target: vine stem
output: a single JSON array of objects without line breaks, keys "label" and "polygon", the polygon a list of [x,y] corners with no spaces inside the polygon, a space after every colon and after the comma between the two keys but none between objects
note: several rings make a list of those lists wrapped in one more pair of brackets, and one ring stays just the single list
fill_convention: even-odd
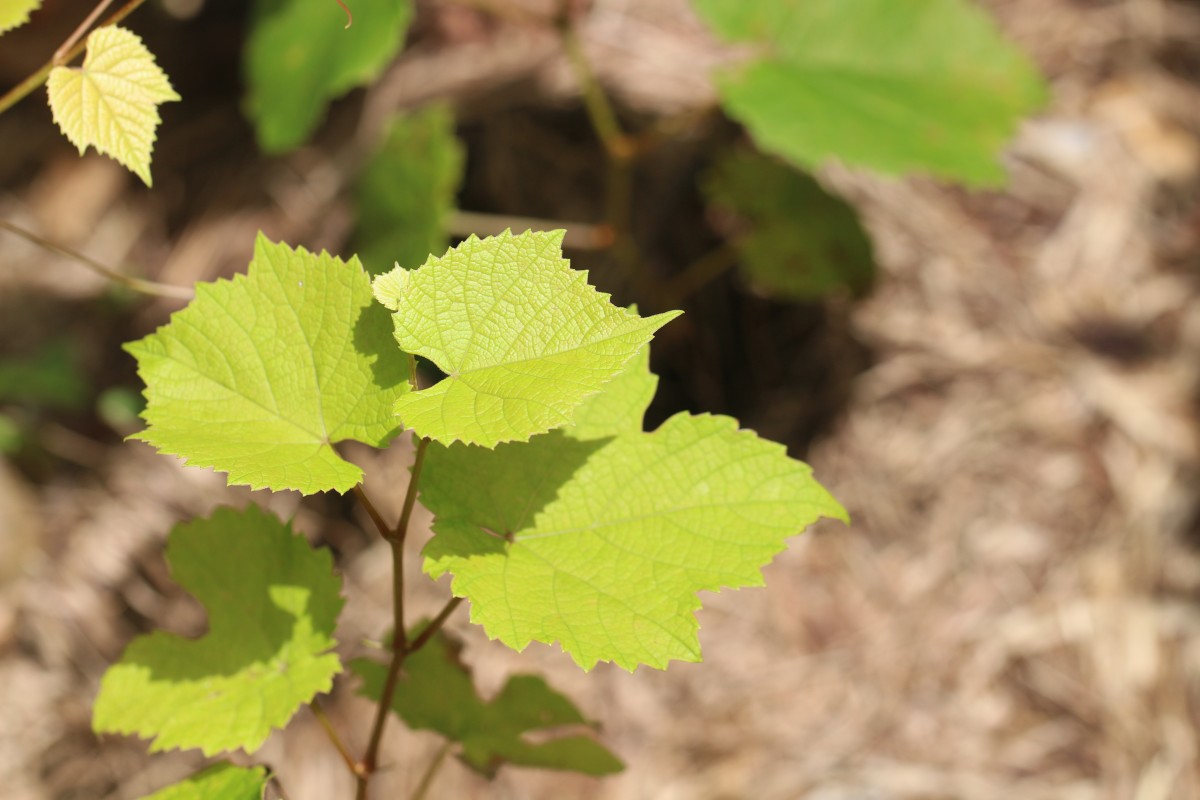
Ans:
[{"label": "vine stem", "polygon": [[408,646],[406,655],[410,655],[419,650],[442,628],[450,616],[464,601],[464,597],[452,597],[437,615]]},{"label": "vine stem", "polygon": [[407,644],[400,650],[393,641],[393,657],[389,667],[367,753],[361,762],[355,764],[352,770],[356,777],[356,800],[366,800],[370,776],[378,769],[378,754],[383,734],[401,669],[407,657],[418,651],[440,630],[451,615],[463,601],[463,597],[452,597],[439,613],[412,642]]},{"label": "vine stem", "polygon": [[389,527],[365,492],[363,485],[360,483],[354,486],[352,490],[357,499],[367,512],[377,530],[383,538],[387,539],[391,532]]},{"label": "vine stem", "polygon": [[461,598],[452,598],[434,620],[410,644],[404,622],[404,546],[415,507],[421,473],[430,441],[427,437],[418,442],[409,483],[399,521],[394,528],[389,529],[361,487],[355,487],[356,495],[363,503],[383,537],[391,545],[393,566],[393,627],[392,656],[374,720],[366,753],[353,771],[356,776],[356,800],[366,800],[370,777],[378,768],[378,756],[402,666],[409,655],[419,650],[444,623],[461,602]]},{"label": "vine stem", "polygon": [[189,300],[195,295],[191,288],[170,285],[126,275],[102,264],[86,255],[50,241],[26,229],[5,220],[0,220],[0,228],[20,237],[50,252],[75,260],[97,273],[132,290],[148,295],[172,299]]},{"label": "vine stem", "polygon": [[[0,113],[2,113],[30,94],[44,83],[53,68],[74,60],[86,47],[86,41],[78,41],[69,49],[59,62],[57,53],[34,73],[0,97]],[[101,23],[98,28],[118,23],[144,3],[147,0],[129,0],[125,4]]]},{"label": "vine stem", "polygon": [[[418,443],[410,480],[400,518],[390,538],[402,544],[406,536],[414,509],[418,492],[418,485],[430,439],[422,438]],[[403,620],[397,619],[395,623],[400,624]]]}]

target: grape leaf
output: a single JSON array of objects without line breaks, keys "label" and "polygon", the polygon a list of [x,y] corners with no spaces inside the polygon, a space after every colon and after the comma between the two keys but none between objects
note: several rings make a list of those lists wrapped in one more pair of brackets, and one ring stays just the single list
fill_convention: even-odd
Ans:
[{"label": "grape leaf", "polygon": [[[461,745],[463,762],[490,779],[503,764],[573,771],[591,775],[605,775],[621,771],[623,764],[597,741],[586,735],[560,735],[534,743],[526,740],[524,734],[568,726],[590,725],[570,701],[550,688],[541,677],[530,675],[512,676],[494,699],[485,703],[476,693],[469,668],[460,659],[461,646],[440,632],[425,647],[408,657],[391,706],[411,729],[432,730]],[[360,693],[378,703],[388,668],[374,661],[359,659],[348,666],[364,680]]]},{"label": "grape leaf", "polygon": [[146,430],[133,436],[193,464],[228,472],[230,483],[275,490],[294,489],[307,494],[329,490],[345,492],[361,479],[362,469],[340,458],[332,444],[349,438],[380,448],[398,431],[391,403],[408,389],[408,360],[389,340],[387,314],[372,301],[369,278],[355,257],[346,263],[323,252],[318,255],[272,243],[260,234],[247,275],[197,286],[197,298],[155,333],[125,347],[138,361],[139,373],[147,385]]},{"label": "grape leaf", "polygon": [[107,26],[94,30],[88,37],[86,55],[81,68],[55,67],[48,77],[48,92],[53,118],[69,141],[83,154],[89,145],[111,157],[140,177],[147,186],[152,185],[150,170],[151,155],[160,119],[158,104],[181,99],[138,35],[122,28]]},{"label": "grape leaf", "polygon": [[145,800],[262,800],[264,789],[268,780],[265,769],[261,767],[244,768],[221,762],[177,783],[142,799]]},{"label": "grape leaf", "polygon": [[403,350],[429,358],[448,376],[433,387],[398,398],[395,413],[420,436],[446,443],[460,441],[492,447],[499,442],[522,440],[570,422],[578,405],[614,377],[662,325],[681,312],[670,312],[645,318],[612,305],[605,296],[586,283],[586,272],[573,271],[561,254],[562,231],[502,235],[481,240],[473,237],[414,271],[394,270],[375,279],[375,296],[394,313],[395,337]]},{"label": "grape leaf", "polygon": [[572,440],[585,441],[604,438],[623,433],[640,433],[643,429],[643,417],[656,392],[659,378],[649,371],[649,345],[643,345],[640,351],[615,378],[606,385],[602,391],[586,399],[576,411],[570,430]]},{"label": "grape leaf", "polygon": [[287,152],[304,142],[322,120],[327,103],[354,88],[372,82],[400,49],[413,12],[411,0],[353,0],[354,24],[347,29],[344,11],[332,0],[254,0],[251,28],[244,51],[244,69],[248,87],[247,112],[255,127],[260,148],[269,153]]},{"label": "grape leaf", "polygon": [[738,216],[746,228],[733,239],[744,268],[754,281],[775,295],[802,300],[817,299],[843,287],[856,296],[865,293],[873,281],[875,270],[874,250],[854,208],[840,198],[828,193],[812,177],[760,154],[736,153],[720,160],[705,181],[704,189],[710,203]]},{"label": "grape leaf", "polygon": [[725,39],[759,45],[763,54],[719,76],[719,88],[726,111],[746,125],[760,146],[810,168],[830,158],[891,173],[919,171],[980,185],[1000,183],[1005,176],[996,157],[1022,118],[1043,103],[1046,90],[1030,61],[1003,39],[985,13],[969,0],[776,0],[696,0],[701,15]]},{"label": "grape leaf", "polygon": [[40,8],[42,0],[0,0],[0,34],[20,26],[29,21],[30,14]]},{"label": "grape leaf", "polygon": [[443,252],[447,246],[446,219],[452,209],[462,172],[463,152],[454,135],[453,118],[448,109],[438,106],[394,119],[383,145],[359,175],[356,190],[358,224],[356,252],[372,275],[388,270],[396,264],[409,268],[419,267],[431,253]]},{"label": "grape leaf", "polygon": [[[592,404],[579,429],[568,426],[522,444],[504,444],[490,451],[458,445],[429,447],[421,484],[421,502],[435,514],[434,536],[425,549],[425,569],[433,578],[451,572],[453,593],[471,600],[472,618],[491,636],[520,651],[532,640],[560,644],[584,670],[605,659],[632,671],[639,663],[662,668],[671,660],[699,661],[697,591],[762,585],[760,569],[782,550],[786,539],[823,516],[846,520],[845,510],[812,478],[809,466],[789,458],[781,445],[762,440],[726,416],[675,414],[653,433],[640,432],[642,380],[616,380],[610,385],[618,398]],[[639,423],[636,427],[602,411],[622,407]]]},{"label": "grape leaf", "polygon": [[161,631],[135,639],[104,676],[93,711],[93,729],[98,733],[134,734],[151,740],[150,751],[197,747],[206,755],[239,748],[252,752],[262,745],[273,728],[283,727],[301,705],[331,688],[333,676],[342,671],[332,635],[343,602],[329,551],[316,549],[269,513],[251,505],[244,512],[222,507],[209,518],[176,526],[169,537],[166,557],[176,581],[207,607],[210,630],[200,639],[188,639]]}]

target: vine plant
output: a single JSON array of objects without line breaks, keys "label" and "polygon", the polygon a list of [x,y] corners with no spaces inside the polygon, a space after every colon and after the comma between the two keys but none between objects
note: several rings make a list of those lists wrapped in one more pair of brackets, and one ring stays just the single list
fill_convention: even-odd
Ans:
[{"label": "vine plant", "polygon": [[[388,665],[359,660],[350,665],[379,709],[362,759],[346,758],[363,798],[374,773],[389,712],[460,742],[464,762],[484,772],[507,762],[605,774],[620,763],[588,736],[569,736],[533,746],[520,737],[526,730],[585,721],[573,707],[535,678],[515,679],[490,705],[475,701],[441,626],[464,598],[488,635],[520,651],[532,641],[557,642],[584,670],[609,660],[627,669],[699,659],[696,592],[760,584],[760,568],[783,548],[785,540],[822,516],[845,519],[845,513],[802,464],[725,416],[677,414],[652,433],[642,432],[642,416],[656,383],[646,364],[646,343],[675,312],[646,317],[613,305],[560,257],[561,231],[470,239],[414,270],[398,269],[371,280],[356,258],[346,261],[259,239],[246,275],[197,287],[197,297],[154,334],[129,345],[147,389],[146,429],[136,437],[191,464],[227,472],[231,483],[272,490],[355,492],[393,550],[395,631]],[[95,707],[95,730],[146,736],[154,749],[254,750],[342,671],[332,635],[341,601],[328,554],[311,550],[281,522],[254,508],[183,525],[170,536],[167,555],[178,580],[207,606],[211,630],[198,641],[158,633],[136,640],[104,678]],[[400,520],[389,525],[362,489],[362,470],[338,456],[334,444],[349,439],[384,447],[403,428],[415,438],[415,458]],[[408,627],[404,616],[403,547],[418,494],[435,518],[435,536],[422,554],[430,577],[451,574],[453,596],[435,620]],[[435,363],[446,376],[427,388],[416,384],[416,355]]]},{"label": "vine plant", "polygon": [[[414,791],[423,798],[452,749],[467,766],[489,777],[505,763],[605,775],[622,763],[586,731],[583,714],[537,676],[514,676],[491,701],[481,700],[444,624],[464,601],[489,637],[520,651],[533,641],[557,644],[585,671],[606,660],[628,670],[700,659],[697,592],[762,584],[761,569],[798,533],[822,517],[847,520],[846,513],[803,464],[726,416],[680,413],[646,433],[642,417],[657,387],[648,359],[649,341],[678,311],[647,316],[614,305],[561,256],[562,230],[472,237],[436,256],[438,212],[419,236],[375,237],[366,249],[404,262],[388,272],[258,237],[246,274],[197,286],[190,302],[157,331],[127,346],[146,385],[145,429],[134,438],[256,490],[353,493],[393,553],[393,618],[386,659],[342,660],[334,629],[344,601],[332,556],[256,505],[182,523],[169,534],[166,556],[175,579],[207,608],[210,629],[198,640],[157,632],[136,639],[104,676],[94,708],[95,731],[143,736],[153,751],[194,747],[210,757],[236,750],[252,753],[305,707],[312,709],[347,767],[358,800],[367,800],[391,715],[448,740]],[[722,103],[766,152],[806,168],[832,157],[895,173],[917,169],[981,185],[1001,177],[994,153],[1042,94],[1034,73],[966,0],[763,0],[696,0],[699,12],[723,38],[748,46],[752,57],[718,75]],[[256,2],[246,54],[249,111],[264,151],[285,152],[309,136],[330,99],[373,79],[399,49],[412,9],[393,0],[357,0],[355,44],[339,40],[329,2]],[[71,143],[115,157],[148,186],[159,104],[180,99],[137,35],[116,25],[144,1],[130,0],[97,25],[113,0],[103,0],[42,69],[0,98],[0,112],[46,83],[53,116]],[[820,187],[803,175],[784,179],[759,155],[730,158],[713,174],[711,195],[777,233],[745,237],[740,257],[769,281],[774,244],[792,230],[773,212],[774,198],[799,198],[825,227],[854,226],[845,208],[824,209]],[[641,146],[624,131],[592,72],[571,18],[554,18],[612,168],[610,216],[618,251],[629,248],[629,168]],[[410,437],[414,456],[399,520],[386,520],[363,488],[363,473],[335,448],[348,439],[382,449]],[[405,617],[404,548],[418,499],[434,515],[433,537],[422,553],[425,574],[451,577],[449,599],[430,621]],[[219,763],[152,796],[158,800],[259,799],[271,777],[264,768]],[[353,753],[318,703],[347,668],[376,707],[363,752]],[[441,112],[393,130],[391,142],[421,142],[450,173],[459,167]],[[177,297],[191,292],[117,274],[81,255],[59,249],[139,291]],[[0,33],[27,21],[41,0],[0,0]],[[441,370],[440,380],[419,385],[418,356]],[[387,181],[366,182],[362,197],[386,196]],[[792,243],[811,262],[820,245]]]}]

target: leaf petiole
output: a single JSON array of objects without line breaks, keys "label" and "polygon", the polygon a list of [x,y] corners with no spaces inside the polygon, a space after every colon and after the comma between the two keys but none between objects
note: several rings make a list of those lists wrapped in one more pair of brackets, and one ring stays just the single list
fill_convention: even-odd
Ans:
[{"label": "leaf petiole", "polygon": [[114,0],[101,0],[92,11],[55,52],[52,57],[52,63],[57,66],[67,63],[73,56],[67,57],[71,50],[84,36],[96,20],[111,4]]},{"label": "leaf petiole", "polygon": [[[61,62],[57,60],[58,53],[27,78],[0,97],[0,113],[2,113],[33,92],[46,81],[52,69],[60,64],[72,61],[86,49],[86,42],[77,41],[62,58]],[[147,0],[128,0],[128,2],[101,23],[98,27],[104,27],[118,23],[144,3]]]}]

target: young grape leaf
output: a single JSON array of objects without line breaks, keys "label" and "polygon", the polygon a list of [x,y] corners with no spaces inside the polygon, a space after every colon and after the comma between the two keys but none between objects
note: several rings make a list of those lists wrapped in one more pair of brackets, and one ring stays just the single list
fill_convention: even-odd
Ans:
[{"label": "young grape leaf", "polygon": [[412,14],[412,0],[353,0],[354,23],[347,29],[345,13],[333,0],[254,0],[251,27],[244,51],[244,69],[248,86],[247,111],[255,127],[260,148],[269,153],[287,152],[304,142],[322,120],[327,103],[354,88],[373,81],[401,48]]},{"label": "young grape leaf", "polygon": [[873,281],[875,270],[874,250],[854,208],[840,198],[830,194],[812,177],[766,156],[739,152],[719,160],[705,182],[704,189],[710,203],[736,215],[747,228],[733,239],[743,266],[754,281],[777,296],[803,300],[820,298],[840,288],[857,295],[865,293]]},{"label": "young grape leaf", "polygon": [[139,373],[147,385],[146,430],[134,436],[196,465],[228,472],[230,483],[275,490],[294,489],[307,494],[329,490],[345,492],[362,479],[362,469],[340,458],[332,445],[349,438],[381,448],[398,431],[391,404],[408,389],[408,358],[389,340],[387,314],[372,301],[369,278],[355,257],[348,261],[268,242],[260,233],[248,274],[197,286],[197,297],[157,332],[125,347],[138,361]]},{"label": "young grape leaf", "polygon": [[919,171],[980,185],[1000,183],[1004,176],[997,157],[1021,119],[1042,104],[1046,91],[1035,69],[1023,55],[1003,39],[985,13],[970,0],[780,0],[696,0],[701,15],[724,39],[758,45],[762,54],[719,76],[719,88],[726,111],[746,125],[760,146],[810,168],[830,158],[891,173]]},{"label": "young grape leaf", "polygon": [[206,755],[241,748],[251,753],[260,747],[274,728],[283,727],[299,707],[331,688],[333,677],[342,670],[332,634],[343,602],[329,551],[314,549],[290,528],[265,511],[252,506],[243,511],[220,508],[209,518],[178,525],[169,536],[166,557],[176,581],[207,607],[210,630],[200,639],[188,639],[161,631],[135,639],[103,678],[93,712],[93,729],[98,733],[134,734],[151,740],[150,751],[197,747]]},{"label": "young grape leaf", "polygon": [[445,226],[447,217],[452,210],[462,171],[463,151],[454,134],[453,117],[447,108],[437,106],[394,119],[383,146],[360,173],[356,189],[358,215],[357,254],[372,275],[383,272],[398,264],[408,269],[420,266],[431,253],[445,252],[447,241]]},{"label": "young grape leaf", "polygon": [[66,137],[82,155],[89,145],[111,157],[140,177],[147,186],[151,186],[150,161],[157,128],[161,120],[158,111],[158,104],[181,99],[140,38],[128,30],[114,26],[105,26],[92,31],[88,38],[85,58],[81,68],[57,67],[51,70],[48,80],[49,101],[53,117]]},{"label": "young grape leaf", "polygon": [[[589,735],[559,735],[531,743],[524,735],[567,726],[590,725],[570,700],[551,689],[541,677],[530,675],[512,676],[492,701],[482,701],[476,692],[469,669],[460,659],[461,645],[439,632],[425,647],[407,658],[391,707],[411,729],[432,730],[461,745],[463,761],[474,770],[491,779],[503,764],[580,772],[595,776],[617,773],[624,767],[621,761]],[[378,703],[388,668],[377,662],[360,658],[348,666],[364,680],[360,693]]]},{"label": "young grape leaf", "polygon": [[261,800],[268,779],[264,767],[243,768],[220,762],[180,782],[147,796],[142,800]]},{"label": "young grape leaf", "polygon": [[[784,548],[785,540],[823,516],[846,520],[845,510],[812,478],[809,466],[789,458],[781,445],[762,440],[729,417],[677,414],[652,433],[641,433],[640,382],[619,380],[610,385],[621,401],[591,406],[598,416],[520,444],[504,444],[491,451],[459,445],[434,445],[428,451],[421,483],[421,502],[435,514],[435,536],[424,550],[426,571],[434,577],[451,572],[453,593],[471,600],[472,618],[490,635],[521,651],[531,640],[560,644],[584,670],[605,659],[632,671],[639,663],[662,668],[671,660],[699,661],[697,591],[762,585],[760,569]],[[640,423],[634,427],[599,410],[623,407]]]},{"label": "young grape leaf", "polygon": [[432,257],[415,271],[394,270],[374,280],[376,298],[394,312],[395,338],[403,350],[429,358],[448,376],[433,387],[398,398],[395,413],[420,436],[446,443],[460,441],[492,447],[500,442],[524,440],[570,422],[579,404],[613,378],[661,326],[681,312],[669,312],[646,318],[617,307],[585,281],[588,273],[572,270],[561,254],[562,231],[513,235],[509,232],[482,240],[472,237],[439,258]]},{"label": "young grape leaf", "polygon": [[0,0],[0,34],[20,26],[29,21],[30,14],[40,8],[42,0]]}]

